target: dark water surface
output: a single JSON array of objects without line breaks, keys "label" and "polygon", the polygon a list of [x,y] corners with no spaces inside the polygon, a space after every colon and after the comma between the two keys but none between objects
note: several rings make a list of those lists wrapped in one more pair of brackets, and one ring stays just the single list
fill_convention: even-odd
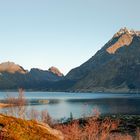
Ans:
[{"label": "dark water surface", "polygon": [[[93,113],[96,108],[100,111],[101,114],[136,114],[134,115],[140,114],[140,94],[129,93],[127,94],[121,93],[123,94],[103,93],[74,93],[54,92],[25,92],[25,96],[26,98],[30,103],[27,108],[33,108],[40,111],[42,110],[46,110],[47,109],[49,113],[53,118],[58,119],[65,117],[67,117],[66,118],[70,116],[70,113],[72,113],[74,118],[79,118],[83,116],[88,116]],[[16,96],[19,94],[16,92],[0,92],[0,100],[4,99],[7,95],[7,94],[11,96]],[[48,99],[49,103],[44,102]]]}]

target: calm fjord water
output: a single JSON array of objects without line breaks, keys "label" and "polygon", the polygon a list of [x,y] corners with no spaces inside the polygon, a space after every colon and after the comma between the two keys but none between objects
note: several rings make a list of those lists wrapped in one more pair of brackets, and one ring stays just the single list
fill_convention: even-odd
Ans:
[{"label": "calm fjord water", "polygon": [[[45,110],[47,109],[49,113],[53,118],[58,119],[66,117],[66,118],[70,116],[70,113],[72,113],[74,118],[79,118],[83,116],[88,116],[94,112],[92,111],[96,108],[103,114],[140,114],[140,94],[134,94],[130,93],[126,94],[122,93],[123,94],[103,93],[75,93],[55,92],[25,92],[25,98],[29,100],[30,104],[28,106],[29,108],[33,108],[37,110]],[[5,98],[7,94],[11,96],[16,96],[19,94],[16,92],[0,92],[0,98],[1,100]],[[48,104],[42,102],[42,100],[49,100]],[[41,100],[41,102],[38,101]]]}]

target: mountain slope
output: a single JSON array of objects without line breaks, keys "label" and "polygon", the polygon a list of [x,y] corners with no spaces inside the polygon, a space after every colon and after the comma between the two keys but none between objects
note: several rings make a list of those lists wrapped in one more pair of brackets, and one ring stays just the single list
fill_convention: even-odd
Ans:
[{"label": "mountain slope", "polygon": [[90,59],[79,67],[70,71],[66,77],[68,79],[72,80],[76,80],[76,84],[71,88],[72,90],[83,91],[112,91],[110,92],[119,91],[126,92],[132,90],[139,90],[140,88],[140,54],[140,32],[136,32],[125,28],[117,32],[109,42]]},{"label": "mountain slope", "polygon": [[29,89],[37,90],[38,89],[48,89],[50,85],[55,82],[60,80],[64,77],[62,76],[60,76],[50,71],[46,70],[42,70],[35,68],[31,69],[29,72],[25,70],[20,66],[12,62],[6,62],[1,64],[0,65],[0,89],[16,89],[20,87],[22,88]]}]

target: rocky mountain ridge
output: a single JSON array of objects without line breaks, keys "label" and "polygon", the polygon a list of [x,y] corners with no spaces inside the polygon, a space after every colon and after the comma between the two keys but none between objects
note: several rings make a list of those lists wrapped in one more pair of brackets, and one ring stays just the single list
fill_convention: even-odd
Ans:
[{"label": "rocky mountain ridge", "polygon": [[122,28],[112,37],[114,38],[119,37],[118,41],[114,44],[108,48],[107,47],[107,52],[111,54],[113,54],[120,48],[124,46],[129,46],[132,42],[134,36],[140,36],[140,32],[138,31],[130,30],[126,28]]},{"label": "rocky mountain ridge", "polygon": [[51,67],[47,70],[61,77],[62,76],[64,76],[63,73],[61,73],[59,69],[53,66]]},{"label": "rocky mountain ridge", "polygon": [[63,74],[60,74],[60,71],[56,68],[59,73],[55,73],[49,70],[42,70],[37,68],[33,68],[29,71],[25,70],[24,68],[19,65],[18,65],[13,62],[5,62],[0,64],[0,89],[16,89],[21,87],[27,89],[33,89],[37,90],[38,89],[40,90],[46,88],[48,89],[48,86],[54,82],[61,80],[64,77]]},{"label": "rocky mountain ridge", "polygon": [[86,62],[80,66],[70,71],[66,76],[67,79],[71,80],[75,80],[75,84],[71,88],[71,90],[78,91],[111,91],[109,92],[119,91],[126,92],[134,90],[139,90],[140,88],[140,77],[140,72],[139,74],[140,68],[140,32],[138,31],[134,31],[126,29],[128,28],[124,28],[119,30],[109,41],[91,58]]},{"label": "rocky mountain ridge", "polygon": [[22,67],[18,65],[13,62],[11,62],[7,61],[9,62],[4,62],[0,64],[0,73],[4,72],[13,73],[13,74],[17,72],[22,73],[20,74],[25,74],[28,72],[22,68]]}]

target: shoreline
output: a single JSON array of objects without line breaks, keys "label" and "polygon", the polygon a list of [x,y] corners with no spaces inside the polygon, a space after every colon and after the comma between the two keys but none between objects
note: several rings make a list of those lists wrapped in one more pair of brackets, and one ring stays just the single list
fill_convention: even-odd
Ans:
[{"label": "shoreline", "polygon": [[[93,90],[68,90],[64,91],[58,90],[54,91],[56,90],[52,91],[48,90],[34,90],[26,89],[23,91],[28,92],[39,92],[46,93],[44,92],[53,93],[65,93],[69,94],[74,93],[84,93],[99,94],[140,94],[140,90],[138,91],[128,91],[126,90],[127,91],[123,90],[109,90],[101,91],[97,90],[99,91],[95,90],[91,91]],[[15,89],[12,90],[8,89],[6,90],[0,90],[0,92],[18,92],[18,88],[17,90]]]},{"label": "shoreline", "polygon": [[11,106],[11,104],[1,103],[0,104],[0,108],[5,108]]}]

